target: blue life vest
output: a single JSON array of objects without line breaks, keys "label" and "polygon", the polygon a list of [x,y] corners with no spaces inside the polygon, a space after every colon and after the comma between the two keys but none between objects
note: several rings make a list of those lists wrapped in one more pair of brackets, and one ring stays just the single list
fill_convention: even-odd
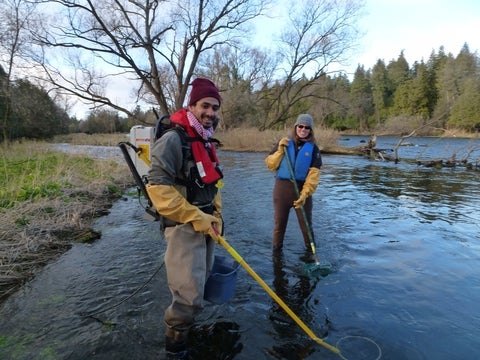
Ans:
[{"label": "blue life vest", "polygon": [[[311,167],[313,152],[314,148],[312,143],[307,142],[300,148],[296,157],[295,156],[295,147],[294,142],[290,139],[289,144],[287,149],[294,173],[296,181],[305,181],[310,167]],[[287,160],[284,156],[277,171],[276,177],[280,179],[291,179],[291,174],[288,165]]]}]

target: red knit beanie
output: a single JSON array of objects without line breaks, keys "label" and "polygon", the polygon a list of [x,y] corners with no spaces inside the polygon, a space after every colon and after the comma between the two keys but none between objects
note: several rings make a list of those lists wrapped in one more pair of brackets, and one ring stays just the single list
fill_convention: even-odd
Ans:
[{"label": "red knit beanie", "polygon": [[192,87],[190,95],[188,106],[195,104],[199,100],[203,98],[210,97],[216,98],[219,102],[220,105],[221,99],[218,89],[213,82],[207,79],[203,78],[197,78],[191,83]]}]

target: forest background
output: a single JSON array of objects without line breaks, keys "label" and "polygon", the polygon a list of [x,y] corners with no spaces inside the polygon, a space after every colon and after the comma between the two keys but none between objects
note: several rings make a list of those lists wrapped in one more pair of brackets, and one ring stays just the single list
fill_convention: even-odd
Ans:
[{"label": "forest background", "polygon": [[[170,113],[183,106],[188,95],[188,86],[197,75],[210,78],[220,87],[223,101],[220,113],[222,129],[253,128],[263,131],[283,129],[291,125],[299,113],[313,113],[317,125],[339,131],[402,135],[419,128],[418,135],[442,135],[453,130],[475,133],[480,129],[480,64],[477,52],[472,53],[466,42],[458,54],[446,53],[442,46],[427,59],[408,64],[402,50],[397,58],[387,63],[380,59],[374,64],[359,65],[351,79],[338,68],[351,55],[360,34],[356,26],[364,5],[361,1],[282,1],[283,15],[274,1],[262,0],[166,1],[150,0],[140,3],[129,1],[109,0],[98,3],[74,0],[7,0],[0,5],[0,140],[5,143],[21,138],[48,139],[56,135],[81,132],[90,133],[127,133],[132,125],[156,123],[153,108],[160,114]],[[255,29],[254,22],[264,17],[284,16],[288,14],[268,45],[264,47],[254,46],[251,39]],[[108,95],[108,88],[127,84],[132,88],[132,107]],[[82,120],[68,114],[77,101],[86,104],[91,108]]]}]

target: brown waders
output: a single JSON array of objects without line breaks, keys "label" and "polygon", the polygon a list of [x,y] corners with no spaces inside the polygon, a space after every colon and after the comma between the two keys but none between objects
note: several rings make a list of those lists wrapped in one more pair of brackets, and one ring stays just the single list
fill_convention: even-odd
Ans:
[{"label": "brown waders", "polygon": [[165,255],[168,285],[172,295],[172,302],[166,310],[164,316],[166,327],[166,350],[176,353],[180,352],[186,345],[189,329],[193,325],[195,316],[204,306],[204,289],[206,281],[213,265],[215,242],[209,237],[194,230],[192,224],[188,223],[165,228],[165,238],[167,242],[167,249]]},{"label": "brown waders", "polygon": [[[293,207],[293,202],[298,198],[291,180],[275,179],[273,194],[274,220],[274,225],[272,247],[274,252],[282,250],[284,237],[288,221],[290,209]],[[295,211],[307,250],[311,250],[310,241],[307,230],[301,210],[302,209],[295,209]],[[308,223],[314,240],[312,225],[312,197],[310,196],[305,200],[304,208]],[[300,193],[303,185],[302,182],[297,182]]]}]

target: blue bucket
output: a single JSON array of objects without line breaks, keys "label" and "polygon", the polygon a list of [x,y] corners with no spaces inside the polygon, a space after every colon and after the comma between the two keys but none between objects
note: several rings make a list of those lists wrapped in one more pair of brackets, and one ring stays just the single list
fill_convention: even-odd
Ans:
[{"label": "blue bucket", "polygon": [[228,302],[235,293],[237,272],[239,264],[234,260],[221,256],[215,255],[214,262],[211,273],[205,285],[204,298],[206,300],[216,304],[222,304]]}]

